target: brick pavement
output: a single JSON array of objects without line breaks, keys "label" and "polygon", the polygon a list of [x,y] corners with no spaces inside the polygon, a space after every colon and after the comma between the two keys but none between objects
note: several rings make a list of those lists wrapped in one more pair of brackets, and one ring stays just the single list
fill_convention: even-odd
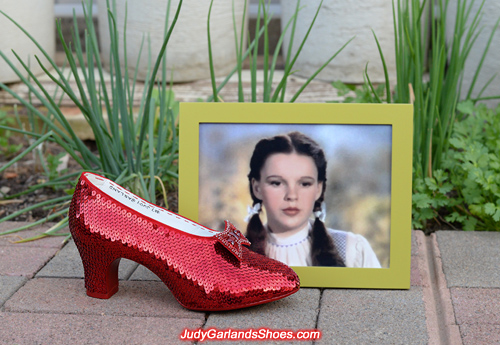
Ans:
[{"label": "brick pavement", "polygon": [[[180,306],[169,291],[151,271],[128,260],[120,265],[120,291],[108,300],[93,299],[85,295],[81,262],[72,242],[63,245],[60,238],[47,238],[21,245],[10,243],[14,237],[0,238],[0,344],[190,344],[178,338],[184,329],[207,329],[212,327],[242,329],[265,327],[276,329],[320,329],[323,335],[321,340],[300,344],[441,344],[462,342],[466,344],[500,344],[500,282],[498,278],[500,263],[500,233],[440,232],[428,238],[414,230],[412,238],[411,290],[372,290],[303,288],[298,293],[279,301],[238,311],[206,313],[189,311]],[[16,223],[0,223],[0,231],[12,228]],[[42,231],[45,227],[39,227],[23,237]],[[429,274],[428,266],[432,268],[433,274]]]}]

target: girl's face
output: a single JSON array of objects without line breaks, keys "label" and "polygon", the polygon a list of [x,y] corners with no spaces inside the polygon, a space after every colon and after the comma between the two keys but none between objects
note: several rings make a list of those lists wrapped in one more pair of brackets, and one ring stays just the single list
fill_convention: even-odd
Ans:
[{"label": "girl's face", "polygon": [[266,210],[268,225],[273,232],[278,233],[293,231],[297,231],[305,227],[313,210],[315,201],[321,196],[322,188],[322,182],[317,181],[318,173],[317,168],[312,158],[308,156],[295,153],[287,154],[280,153],[269,156],[260,172],[261,176],[260,181],[253,179],[252,184],[254,195],[261,200]]}]

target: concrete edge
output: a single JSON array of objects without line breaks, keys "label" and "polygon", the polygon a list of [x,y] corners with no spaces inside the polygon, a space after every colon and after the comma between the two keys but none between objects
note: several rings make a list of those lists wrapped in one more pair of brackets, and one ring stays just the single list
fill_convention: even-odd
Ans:
[{"label": "concrete edge", "polygon": [[463,344],[459,328],[456,321],[450,293],[442,266],[441,257],[435,234],[428,237],[422,232],[416,232],[416,240],[420,249],[418,257],[418,264],[422,277],[423,296],[426,316],[426,321],[430,345],[447,344]]},{"label": "concrete edge", "polygon": [[462,340],[458,324],[457,324],[453,305],[445,274],[443,268],[442,260],[440,251],[437,240],[437,236],[434,232],[427,240],[434,254],[432,258],[433,259],[435,275],[435,281],[433,285],[437,290],[438,295],[443,316],[442,322],[445,323],[449,344],[457,344],[462,343]]}]

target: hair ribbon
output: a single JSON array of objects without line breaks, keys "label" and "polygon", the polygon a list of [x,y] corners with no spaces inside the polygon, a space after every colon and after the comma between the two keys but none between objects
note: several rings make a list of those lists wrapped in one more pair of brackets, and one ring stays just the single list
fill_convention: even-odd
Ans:
[{"label": "hair ribbon", "polygon": [[250,220],[254,215],[259,213],[261,208],[261,204],[260,203],[256,203],[253,207],[249,206],[247,206],[248,216],[243,220],[248,223]]}]

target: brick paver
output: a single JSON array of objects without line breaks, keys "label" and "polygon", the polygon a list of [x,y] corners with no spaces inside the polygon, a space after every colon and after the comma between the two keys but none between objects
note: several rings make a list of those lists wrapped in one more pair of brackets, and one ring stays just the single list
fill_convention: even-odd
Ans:
[{"label": "brick paver", "polygon": [[56,253],[60,249],[52,247],[48,248],[30,247],[0,246],[0,275],[11,276],[18,276],[33,277]]},{"label": "brick paver", "polygon": [[396,291],[382,290],[329,289],[324,291],[321,301],[321,309],[318,321],[318,329],[322,330],[324,337],[316,344],[427,344],[428,340],[426,328],[424,304],[422,298],[422,288],[412,286],[410,290],[400,290]]},{"label": "brick paver", "polygon": [[482,324],[465,324],[460,326],[460,331],[462,335],[463,345],[485,345],[500,344],[500,325]]},{"label": "brick paver", "polygon": [[182,318],[138,317],[99,315],[38,314],[24,313],[0,313],[0,344],[42,344],[59,345],[102,344],[111,345],[168,344],[192,344],[192,342],[180,341],[179,336],[185,328],[193,329],[201,327],[203,323],[202,319]]},{"label": "brick paver", "polygon": [[129,280],[151,281],[161,281],[159,277],[155,274],[145,267],[141,265],[140,264],[130,277]]},{"label": "brick paver", "polygon": [[[71,241],[66,244],[62,250],[35,276],[38,277],[54,277],[77,278],[84,278],[84,271],[82,262],[77,248],[74,242]],[[125,280],[129,278],[138,266],[138,264],[132,261],[125,259],[121,259],[119,267],[119,279]]]},{"label": "brick paver", "polygon": [[[204,327],[206,329],[214,327],[225,330],[229,328],[239,330],[257,329],[264,327],[272,329],[283,330],[314,329],[316,324],[317,314],[319,310],[320,290],[311,288],[302,288],[296,293],[290,296],[280,300],[250,308],[226,312],[215,312],[210,314]],[[257,342],[245,341],[245,344],[283,344],[283,341],[269,342],[255,341]],[[210,345],[222,343],[217,341],[210,341]],[[311,344],[312,342],[301,342],[301,344]]]},{"label": "brick paver", "polygon": [[0,308],[4,304],[7,299],[11,297],[29,278],[17,276],[0,276]]},{"label": "brick paver", "polygon": [[436,233],[443,264],[443,270],[446,276],[448,287],[467,287],[500,288],[500,234],[497,232],[475,232],[453,231],[440,231]]},{"label": "brick paver", "polygon": [[85,292],[84,283],[82,279],[36,278],[31,280],[15,293],[4,305],[5,311],[12,312],[56,313],[65,314],[106,315],[141,316],[192,318],[204,320],[204,313],[190,311],[184,308],[178,303],[165,285],[158,282],[143,282],[121,281],[119,287],[119,291],[109,299],[99,299],[88,297]]},{"label": "brick paver", "polygon": [[493,324],[500,325],[500,288],[496,289],[474,288],[453,288],[450,290],[455,312],[456,320],[459,325],[466,324]]}]

